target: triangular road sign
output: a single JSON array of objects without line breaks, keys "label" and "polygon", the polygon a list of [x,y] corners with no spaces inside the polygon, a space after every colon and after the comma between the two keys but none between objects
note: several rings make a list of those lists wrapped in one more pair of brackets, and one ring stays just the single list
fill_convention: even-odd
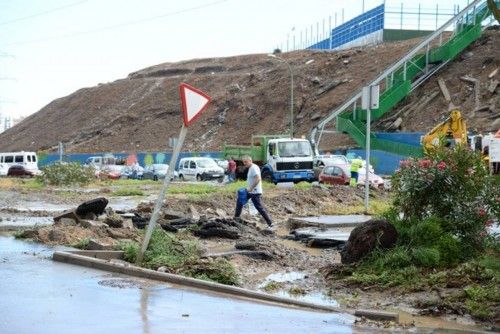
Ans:
[{"label": "triangular road sign", "polygon": [[193,122],[208,106],[209,102],[211,101],[211,97],[205,93],[185,83],[180,83],[180,94],[183,113],[184,121],[184,125],[187,126]]}]

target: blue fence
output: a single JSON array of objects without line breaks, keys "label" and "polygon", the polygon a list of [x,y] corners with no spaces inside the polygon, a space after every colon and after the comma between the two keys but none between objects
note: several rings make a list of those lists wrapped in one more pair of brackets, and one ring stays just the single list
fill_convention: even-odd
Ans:
[{"label": "blue fence", "polygon": [[[399,167],[400,161],[408,159],[408,157],[399,155],[377,150],[370,150],[370,161],[374,168],[376,174],[383,175],[392,175],[395,171]],[[342,153],[349,154],[361,157],[363,160],[367,156],[365,155],[366,151],[363,149],[352,149],[345,152],[335,152],[338,154]]]},{"label": "blue fence", "polygon": [[403,133],[375,133],[376,137],[380,139],[383,139],[406,144],[417,146],[421,146],[421,137],[426,133],[422,132],[416,132],[408,133],[410,132],[407,132]]},{"label": "blue fence", "polygon": [[346,44],[349,43],[378,31],[383,30],[384,26],[384,4],[382,4],[342,24],[331,31],[331,37],[310,46],[308,49],[334,49]]}]

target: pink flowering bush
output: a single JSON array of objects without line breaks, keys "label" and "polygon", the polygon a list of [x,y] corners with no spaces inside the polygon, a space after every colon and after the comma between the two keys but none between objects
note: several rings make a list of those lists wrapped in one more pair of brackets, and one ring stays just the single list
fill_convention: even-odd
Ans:
[{"label": "pink flowering bush", "polygon": [[395,192],[394,208],[403,214],[402,222],[406,221],[408,223],[433,217],[440,220],[443,232],[448,232],[459,239],[463,246],[471,251],[480,250],[487,226],[495,219],[499,219],[500,213],[499,188],[488,175],[488,171],[479,154],[469,150],[465,147],[458,147],[453,149],[445,148],[436,150],[424,159],[411,159],[401,162],[400,168],[393,177],[393,188]]}]

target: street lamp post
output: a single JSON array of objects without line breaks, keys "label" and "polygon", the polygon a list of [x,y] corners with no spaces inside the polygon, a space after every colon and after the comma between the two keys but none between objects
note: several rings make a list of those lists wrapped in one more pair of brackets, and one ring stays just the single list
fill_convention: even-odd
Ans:
[{"label": "street lamp post", "polygon": [[294,99],[293,94],[294,86],[293,75],[293,71],[291,65],[284,59],[275,55],[276,54],[269,54],[268,56],[272,58],[274,58],[286,64],[290,73],[290,84],[291,82],[290,89],[290,135],[292,139],[294,135],[294,128],[293,130],[294,122],[293,112],[294,104]]}]

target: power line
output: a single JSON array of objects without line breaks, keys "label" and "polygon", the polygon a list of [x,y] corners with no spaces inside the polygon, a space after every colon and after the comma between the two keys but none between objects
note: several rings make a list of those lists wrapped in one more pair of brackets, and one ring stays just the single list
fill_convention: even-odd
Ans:
[{"label": "power line", "polygon": [[80,4],[89,1],[87,0],[83,0],[78,2],[59,7],[54,8],[49,10],[37,13],[27,16],[15,19],[8,21],[0,22],[0,25],[5,25],[9,24],[14,23],[32,18],[48,14],[61,10],[75,6],[80,5]]},{"label": "power line", "polygon": [[221,0],[202,5],[188,8],[177,11],[158,15],[140,19],[132,21],[124,22],[119,24],[108,26],[86,31],[82,31],[73,33],[56,36],[49,37],[41,39],[7,44],[5,46],[21,45],[34,43],[43,42],[56,39],[67,38],[95,33],[124,27],[143,23],[167,17],[185,13],[192,11],[209,7],[223,3],[230,0]]}]

